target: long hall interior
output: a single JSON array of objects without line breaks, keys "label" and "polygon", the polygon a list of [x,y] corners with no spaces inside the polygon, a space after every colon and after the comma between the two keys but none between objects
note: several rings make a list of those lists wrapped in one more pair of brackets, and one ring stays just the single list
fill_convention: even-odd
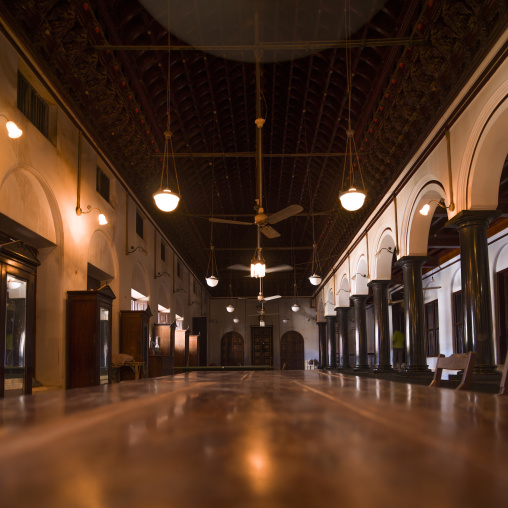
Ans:
[{"label": "long hall interior", "polygon": [[504,0],[273,0],[89,0],[0,0],[0,499],[12,506],[84,507],[149,506],[299,506],[343,501],[345,505],[418,506],[503,506],[508,500],[503,481],[507,476],[508,394],[508,1]]}]

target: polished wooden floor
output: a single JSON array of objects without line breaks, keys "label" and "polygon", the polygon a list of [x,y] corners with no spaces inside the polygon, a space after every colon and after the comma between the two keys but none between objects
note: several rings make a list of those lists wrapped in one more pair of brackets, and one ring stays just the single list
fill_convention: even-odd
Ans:
[{"label": "polished wooden floor", "polygon": [[426,387],[312,371],[276,372],[205,372],[37,395],[0,402],[0,506],[75,507],[260,507],[299,506],[380,507],[508,507],[508,397]]}]

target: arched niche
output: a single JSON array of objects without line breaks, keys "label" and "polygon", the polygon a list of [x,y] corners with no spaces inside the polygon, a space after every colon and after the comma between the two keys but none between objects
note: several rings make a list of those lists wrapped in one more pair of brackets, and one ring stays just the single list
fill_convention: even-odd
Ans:
[{"label": "arched niche", "polygon": [[280,343],[280,365],[282,370],[304,370],[304,338],[298,331],[288,331],[281,336]]},{"label": "arched niche", "polygon": [[352,280],[354,277],[354,294],[368,294],[368,270],[366,257],[362,255],[357,263],[355,271],[352,275]]},{"label": "arched niche", "polygon": [[468,140],[462,161],[459,179],[459,199],[464,209],[479,210],[485,210],[496,209],[498,204],[498,188],[505,160],[508,154],[508,148],[505,135],[508,131],[508,80],[493,95],[491,99],[479,116],[472,130]]},{"label": "arched niche", "polygon": [[327,316],[335,316],[335,300],[334,295],[333,288],[329,288],[327,295],[327,296],[324,307],[324,315]]},{"label": "arched niche", "polygon": [[158,291],[158,304],[163,306],[165,308],[170,309],[171,307],[170,299],[169,295],[169,291],[165,283],[161,281],[159,284]]},{"label": "arched niche", "polygon": [[88,248],[88,264],[103,273],[101,280],[111,279],[116,278],[118,262],[112,240],[101,230],[96,230],[91,237]]},{"label": "arched niche", "polygon": [[132,276],[131,288],[145,296],[149,298],[149,288],[148,277],[146,271],[142,265],[139,262],[134,265]]},{"label": "arched niche", "polygon": [[[439,201],[446,198],[443,186],[436,180],[422,182],[418,190],[408,203],[404,216],[407,217],[407,227],[403,228],[403,236],[402,241],[405,246],[405,253],[402,255],[419,256],[427,256],[428,243],[430,227],[434,213]],[[429,204],[429,210],[427,215],[423,215],[419,212],[425,204]]]},{"label": "arched niche", "polygon": [[350,287],[349,282],[346,275],[344,275],[341,280],[340,285],[338,292],[337,299],[337,307],[350,307]]},{"label": "arched niche", "polygon": [[461,291],[462,287],[461,286],[461,271],[459,267],[454,273],[452,277],[451,284],[451,292],[454,293]]},{"label": "arched niche", "polygon": [[229,331],[221,337],[221,366],[244,366],[244,339],[237,331]]},{"label": "arched niche", "polygon": [[383,232],[374,253],[374,259],[375,279],[379,280],[383,279],[387,280],[391,278],[393,259],[393,254],[395,250],[395,241],[393,237],[393,233],[391,229],[387,228]]},{"label": "arched niche", "polygon": [[[55,223],[55,216],[59,217],[56,208],[56,202],[52,208],[49,199],[53,197],[48,187],[43,184],[34,172],[22,167],[17,167],[7,172],[0,186],[0,214],[12,222],[11,227],[21,225],[29,236],[31,232],[47,241],[47,245],[37,245],[28,238],[20,238],[37,248],[46,247],[59,243],[57,236],[57,227]],[[16,235],[16,232],[7,231],[18,238],[24,234]]]}]

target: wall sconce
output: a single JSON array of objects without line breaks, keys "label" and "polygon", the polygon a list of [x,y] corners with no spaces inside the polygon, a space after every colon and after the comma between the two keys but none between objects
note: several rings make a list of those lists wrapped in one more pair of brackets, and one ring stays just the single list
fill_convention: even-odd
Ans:
[{"label": "wall sconce", "polygon": [[441,207],[445,209],[450,209],[448,210],[453,211],[455,208],[454,204],[452,203],[448,206],[445,205],[445,201],[446,200],[443,199],[439,200],[431,200],[427,203],[423,205],[423,206],[419,211],[419,213],[425,216],[427,216],[430,209],[430,204],[431,202],[435,202]]},{"label": "wall sconce", "polygon": [[355,281],[357,276],[358,275],[362,277],[367,278],[367,276],[368,275],[364,274],[358,272],[354,274],[351,278],[351,280]]},{"label": "wall sconce", "polygon": [[433,276],[432,276],[430,281],[428,282],[426,286],[421,289],[424,290],[428,290],[441,289],[441,286],[434,286],[429,287],[429,285],[435,283]]},{"label": "wall sconce", "polygon": [[144,253],[145,256],[148,256],[148,252],[145,248],[141,246],[136,246],[138,247],[131,246],[131,250],[126,250],[125,253],[127,255],[131,254],[135,252],[139,249],[140,250]]},{"label": "wall sconce", "polygon": [[19,138],[23,133],[23,132],[13,121],[9,121],[9,119],[4,114],[0,114],[0,116],[6,119],[7,120],[6,125],[7,130],[8,132],[8,136],[13,139]]},{"label": "wall sconce", "polygon": [[162,275],[166,275],[171,278],[171,274],[170,274],[166,271],[162,272],[158,272],[156,276],[154,277],[155,279],[164,276]]},{"label": "wall sconce", "polygon": [[386,251],[391,254],[396,254],[396,248],[388,247],[383,247],[385,248],[381,248],[375,255],[376,259],[377,258],[381,255],[383,251]]},{"label": "wall sconce", "polygon": [[76,215],[80,216],[83,214],[87,214],[96,209],[99,213],[98,219],[99,225],[105,225],[109,224],[104,214],[97,208],[92,208],[89,204],[86,211],[83,211],[78,205],[76,208]]}]

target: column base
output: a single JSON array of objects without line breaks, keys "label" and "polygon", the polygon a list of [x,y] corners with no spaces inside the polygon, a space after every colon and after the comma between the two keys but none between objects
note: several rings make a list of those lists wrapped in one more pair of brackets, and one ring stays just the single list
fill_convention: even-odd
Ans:
[{"label": "column base", "polygon": [[334,366],[328,365],[330,366],[326,366],[325,369],[326,370],[327,370],[331,371],[336,369],[336,367]]},{"label": "column base", "polygon": [[337,366],[336,370],[339,371],[349,371],[353,370],[353,367],[350,365],[344,365],[340,366]]},{"label": "column base", "polygon": [[356,372],[361,371],[368,371],[370,370],[370,366],[367,364],[358,364],[360,365],[355,365],[353,370]]},{"label": "column base", "polygon": [[497,371],[497,366],[495,365],[476,365],[473,370],[473,375],[499,375],[499,371]]},{"label": "column base", "polygon": [[377,373],[379,372],[380,373],[393,372],[394,370],[392,366],[393,365],[386,364],[388,365],[379,365],[381,364],[374,366],[373,371],[373,372]]},{"label": "column base", "polygon": [[424,376],[429,374],[433,375],[433,371],[428,368],[428,365],[422,365],[420,366],[412,366],[404,368],[401,372],[402,374],[415,375],[424,375]]}]

